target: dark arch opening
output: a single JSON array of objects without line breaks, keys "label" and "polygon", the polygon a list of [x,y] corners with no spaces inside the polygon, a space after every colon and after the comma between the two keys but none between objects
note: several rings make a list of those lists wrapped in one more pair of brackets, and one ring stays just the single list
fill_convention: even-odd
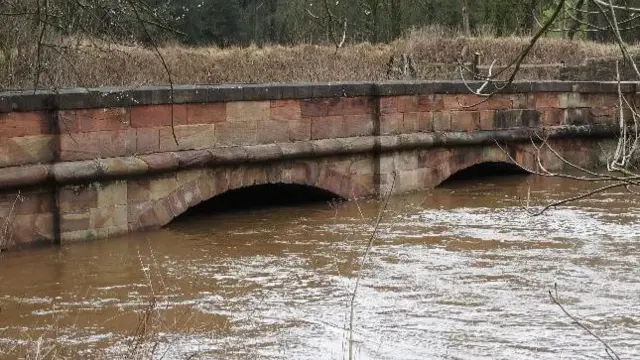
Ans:
[{"label": "dark arch opening", "polygon": [[461,182],[470,181],[476,181],[480,179],[487,179],[495,177],[518,176],[528,175],[529,173],[516,165],[511,163],[501,162],[484,162],[472,166],[459,171],[453,174],[448,178],[442,182],[439,186],[446,186]]},{"label": "dark arch opening", "polygon": [[276,184],[255,185],[227,191],[189,209],[173,221],[177,221],[196,216],[209,215],[219,213],[237,212],[260,209],[278,207],[286,207],[299,206],[309,204],[345,200],[339,196],[323,189],[305,185],[276,183]]}]

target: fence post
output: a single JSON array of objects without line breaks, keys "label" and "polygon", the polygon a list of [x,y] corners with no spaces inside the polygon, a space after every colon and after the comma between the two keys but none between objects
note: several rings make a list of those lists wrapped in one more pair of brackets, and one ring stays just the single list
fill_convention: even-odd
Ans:
[{"label": "fence post", "polygon": [[474,78],[474,79],[478,79],[480,74],[480,68],[479,70],[480,60],[480,53],[475,51],[472,66],[472,70]]}]

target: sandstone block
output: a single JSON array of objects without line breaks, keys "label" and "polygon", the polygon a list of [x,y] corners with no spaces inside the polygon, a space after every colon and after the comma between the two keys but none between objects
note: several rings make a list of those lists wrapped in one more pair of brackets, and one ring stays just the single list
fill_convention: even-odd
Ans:
[{"label": "sandstone block", "polygon": [[302,117],[302,113],[300,104],[300,100],[272,100],[271,103],[271,109],[270,113],[272,121],[299,121]]},{"label": "sandstone block", "polygon": [[55,148],[54,135],[36,135],[34,136],[28,136],[12,138],[4,138],[0,137],[0,167],[44,163],[49,163],[54,160]]},{"label": "sandstone block", "polygon": [[16,137],[51,134],[51,125],[48,118],[44,112],[26,112],[22,113],[18,112],[14,112],[10,113],[0,113],[0,129],[2,129],[0,136],[9,138]]},{"label": "sandstone block", "polygon": [[380,129],[381,135],[396,135],[402,133],[404,125],[403,124],[404,117],[402,113],[391,113],[387,114],[381,115],[380,120]]},{"label": "sandstone block", "polygon": [[166,126],[187,124],[187,110],[186,105],[181,104],[167,105],[149,105],[132,107],[130,110],[131,123],[131,127],[137,128],[152,127],[162,127]]},{"label": "sandstone block", "polygon": [[253,121],[236,121],[234,122],[228,122],[216,124],[215,143],[217,145],[228,146],[257,145],[257,122]]},{"label": "sandstone block", "polygon": [[90,109],[76,110],[75,119],[77,122],[77,127],[80,132],[105,131],[114,130],[123,130],[128,128],[130,123],[130,111],[126,108],[105,108],[101,109]]},{"label": "sandstone block", "polygon": [[226,120],[229,122],[255,122],[269,120],[270,116],[271,104],[269,101],[243,101],[239,102],[232,102],[226,103]]},{"label": "sandstone block", "polygon": [[374,128],[374,122],[375,118],[373,114],[365,114],[361,115],[344,115],[343,132],[344,136],[348,137],[363,136],[368,136],[373,135]]},{"label": "sandstone block", "polygon": [[204,103],[200,104],[187,104],[187,124],[191,125],[204,124],[212,124],[226,121],[226,110],[227,108],[225,103]]},{"label": "sandstone block", "polygon": [[311,118],[311,138],[315,140],[318,139],[326,139],[331,138],[344,137],[343,132],[343,126],[344,118],[341,116],[327,116],[325,117]]}]

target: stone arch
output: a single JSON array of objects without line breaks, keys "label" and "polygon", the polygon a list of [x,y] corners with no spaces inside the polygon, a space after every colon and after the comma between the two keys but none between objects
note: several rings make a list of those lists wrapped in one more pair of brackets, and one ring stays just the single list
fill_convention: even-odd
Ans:
[{"label": "stone arch", "polygon": [[[129,202],[129,231],[156,229],[166,225],[189,209],[214,197],[230,191],[257,185],[278,184],[291,184],[308,186],[323,190],[344,199],[350,199],[373,195],[375,190],[365,184],[374,182],[366,180],[369,176],[358,175],[352,167],[354,161],[340,161],[322,160],[318,161],[301,161],[285,163],[248,164],[226,167],[185,170],[177,173],[164,175],[151,179],[142,180],[144,190],[149,193],[139,202]],[[129,189],[137,186],[130,183]]]},{"label": "stone arch", "polygon": [[[509,155],[495,145],[476,147],[471,148],[465,147],[455,148],[444,150],[447,154],[436,171],[434,171],[431,179],[433,187],[438,186],[457,173],[464,170],[483,163],[502,163],[517,166],[520,164],[527,168],[535,168],[535,158],[534,153],[530,151],[529,146],[517,146],[509,149]],[[511,159],[515,159],[516,163]]]}]

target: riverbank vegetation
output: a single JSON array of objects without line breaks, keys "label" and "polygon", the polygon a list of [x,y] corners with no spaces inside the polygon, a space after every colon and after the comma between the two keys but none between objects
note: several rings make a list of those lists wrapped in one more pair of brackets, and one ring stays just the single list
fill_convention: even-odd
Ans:
[{"label": "riverbank vegetation", "polygon": [[[410,58],[416,71],[410,77],[421,79],[455,79],[461,77],[456,67],[458,60],[471,61],[475,53],[479,53],[484,64],[506,65],[529,44],[530,38],[552,14],[554,1],[524,0],[517,7],[504,0],[463,1],[425,0],[373,0],[348,2],[272,0],[267,1],[131,0],[60,0],[43,2],[16,0],[1,0],[0,10],[0,89],[117,86],[138,86],[148,84],[184,84],[342,81],[373,81],[404,78],[402,56]],[[525,59],[529,64],[578,65],[590,58],[611,58],[620,54],[610,32],[594,32],[581,20],[584,12],[592,8],[591,1],[570,1],[574,7],[566,10],[558,20],[561,26],[545,33]],[[555,79],[560,66],[525,68],[517,76],[521,79]],[[606,23],[606,17],[589,13],[589,19],[597,24]],[[629,42],[638,41],[636,32],[628,31],[621,35]]]}]

